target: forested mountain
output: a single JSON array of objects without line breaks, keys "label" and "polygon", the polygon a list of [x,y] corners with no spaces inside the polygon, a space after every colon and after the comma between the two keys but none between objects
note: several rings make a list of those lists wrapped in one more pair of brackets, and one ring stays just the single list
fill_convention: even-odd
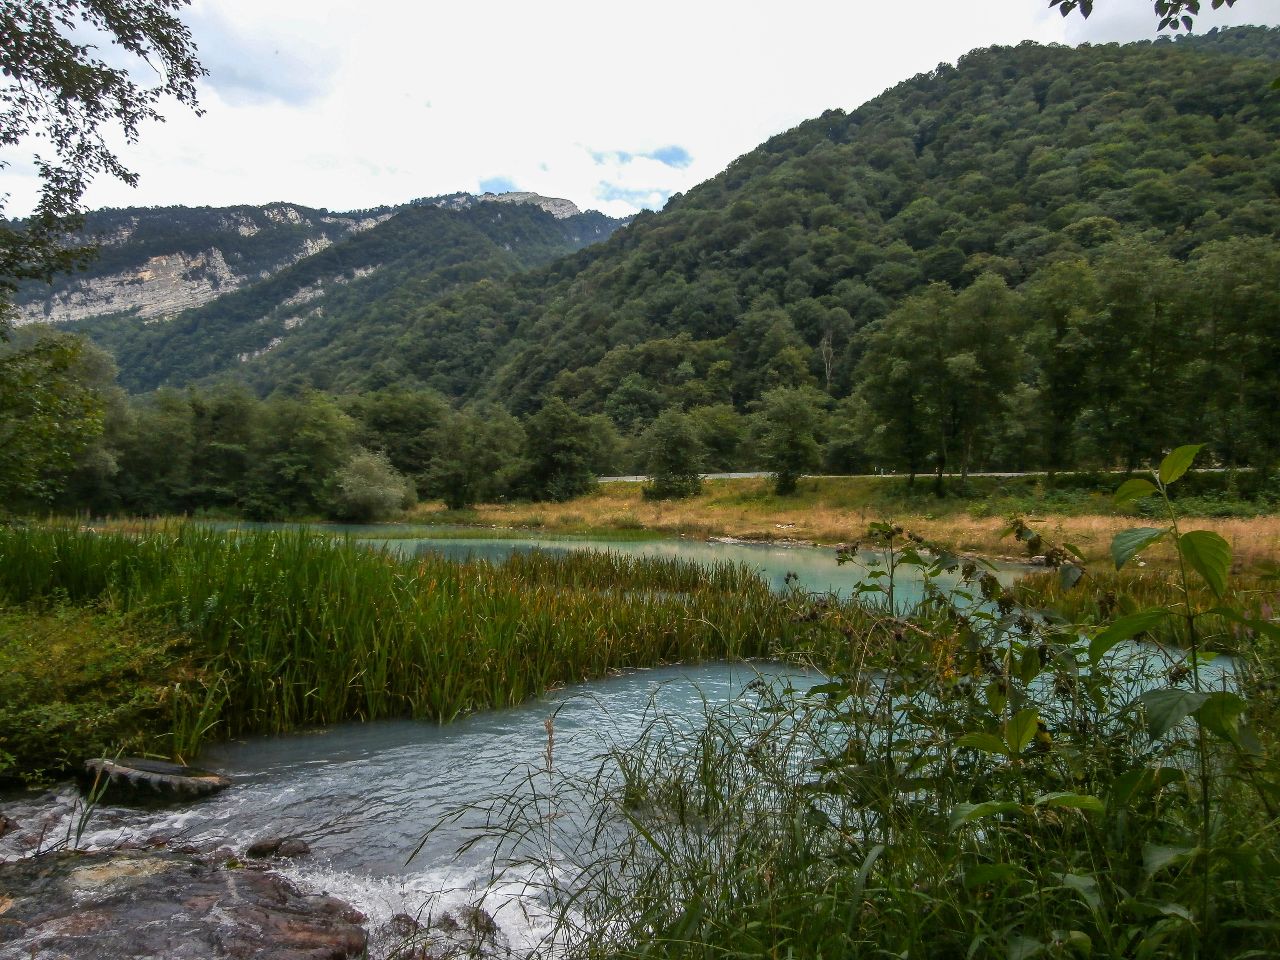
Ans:
[{"label": "forested mountain", "polygon": [[[846,423],[862,417],[857,456],[922,467],[938,461],[1042,463],[1075,458],[1075,434],[1092,433],[1081,450],[1096,458],[1129,460],[1178,437],[1195,436],[1228,413],[1174,392],[1249,377],[1233,415],[1254,437],[1275,430],[1258,406],[1274,383],[1276,236],[1280,226],[1280,101],[1273,90],[1280,29],[1246,28],[1171,41],[1072,48],[1033,45],[980,50],[899,85],[851,113],[831,111],[767,142],[656,214],[644,214],[608,242],[504,283],[481,283],[419,309],[401,334],[369,349],[380,381],[429,386],[455,397],[498,400],[523,416],[557,395],[581,412],[607,412],[624,432],[643,426],[666,406],[748,408],[769,388],[810,386],[833,401],[848,396],[879,367],[908,398],[951,393],[950,410],[921,401],[913,429],[879,416],[867,393],[850,401]],[[963,383],[922,367],[925,341],[892,336],[898,308],[921,313],[915,295],[931,297],[942,330],[1001,331],[983,358],[954,338],[946,348],[968,357],[950,372],[999,387],[982,393],[988,409],[962,437],[933,437],[924,424],[972,419]],[[365,359],[332,380],[344,387],[372,386]],[[1232,323],[1216,322],[1215,298],[1238,300]],[[1257,359],[1249,370],[1220,367],[1245,351]],[[907,432],[920,440],[916,450],[900,449],[887,439]]]},{"label": "forested mountain", "polygon": [[379,354],[369,352],[403,331],[407,314],[458,285],[506,277],[608,237],[622,222],[594,212],[555,216],[535,203],[468,202],[457,195],[418,202],[394,211],[378,211],[367,229],[360,230],[265,277],[158,324],[139,313],[76,320],[64,327],[85,334],[114,354],[121,369],[121,383],[134,393],[165,385],[181,385],[219,373],[254,382],[267,391],[297,373],[307,374],[314,385],[327,387],[345,380],[328,372],[359,367],[362,376],[377,381]]},{"label": "forested mountain", "polygon": [[648,469],[660,413],[667,437],[694,437],[687,462],[709,468],[937,471],[1134,466],[1179,443],[1204,441],[1217,464],[1258,466],[1261,485],[1280,459],[1280,94],[1275,91],[1280,29],[1248,28],[1128,46],[987,48],[905,82],[849,114],[833,110],[763,144],[720,174],[598,243],[617,223],[592,214],[556,219],[537,207],[443,199],[402,211],[261,281],[163,323],[86,321],[80,326],[113,351],[131,390],[220,378],[233,384],[118,403],[98,452],[79,467],[71,503],[139,511],[228,509],[266,517],[319,511],[334,467],[376,453],[423,494],[459,504],[484,496],[571,496],[597,473]]}]

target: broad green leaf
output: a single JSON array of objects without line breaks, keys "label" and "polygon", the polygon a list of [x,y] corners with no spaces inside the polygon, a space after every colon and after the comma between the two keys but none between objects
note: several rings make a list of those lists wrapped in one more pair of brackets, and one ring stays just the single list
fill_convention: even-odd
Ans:
[{"label": "broad green leaf", "polygon": [[1121,642],[1148,631],[1157,626],[1170,615],[1168,610],[1162,608],[1143,611],[1120,618],[1114,621],[1090,641],[1089,654],[1091,662],[1096,665],[1104,655]]},{"label": "broad green leaf", "polygon": [[1210,531],[1199,530],[1187,532],[1179,537],[1178,548],[1183,557],[1201,576],[1217,596],[1221,597],[1225,592],[1232,559],[1230,545],[1219,535]]},{"label": "broad green leaf", "polygon": [[981,864],[967,868],[964,872],[964,885],[969,888],[985,883],[996,882],[1002,882],[1016,879],[1026,871],[1016,865],[1007,863]]},{"label": "broad green leaf", "polygon": [[1132,478],[1122,483],[1113,496],[1114,502],[1118,504],[1124,504],[1158,492],[1156,486],[1150,481],[1143,478]]},{"label": "broad green leaf", "polygon": [[1104,804],[1097,797],[1067,792],[1055,792],[1042,795],[1034,801],[1034,806],[1043,806],[1049,808],[1071,808],[1093,813],[1100,813],[1104,811]]},{"label": "broad green leaf", "polygon": [[1016,755],[1022,752],[1031,742],[1037,730],[1038,718],[1037,712],[1033,709],[1025,709],[1015,714],[1008,722],[1005,736],[1009,749],[1010,755]]},{"label": "broad green leaf", "polygon": [[1108,805],[1114,808],[1124,807],[1136,800],[1148,798],[1162,788],[1185,778],[1186,774],[1175,768],[1165,767],[1155,768],[1141,767],[1126,772],[1113,779],[1107,798]]},{"label": "broad green leaf", "polygon": [[1019,936],[1010,939],[1007,949],[1007,960],[1027,960],[1041,954],[1045,949],[1045,944],[1038,940]]},{"label": "broad green leaf", "polygon": [[1091,910],[1096,911],[1101,907],[1101,897],[1099,892],[1097,880],[1091,876],[1069,873],[1062,875],[1062,881],[1065,886],[1078,894]]},{"label": "broad green leaf", "polygon": [[985,752],[1008,756],[1009,752],[1005,743],[995,734],[979,732],[962,735],[954,742],[957,746],[977,749]]},{"label": "broad green leaf", "polygon": [[1236,694],[1225,691],[1216,691],[1209,694],[1196,713],[1202,725],[1211,732],[1229,742],[1235,742],[1238,736],[1241,716],[1246,705],[1243,699]]},{"label": "broad green leaf", "polygon": [[1020,809],[1018,803],[1011,801],[990,801],[977,804],[960,803],[953,808],[950,818],[949,829],[954,831],[967,824],[984,817],[999,814],[1016,812]]},{"label": "broad green leaf", "polygon": [[1085,562],[1085,557],[1081,551],[1074,545],[1068,542],[1064,542],[1062,547],[1082,562]]},{"label": "broad green leaf", "polygon": [[1019,668],[1019,678],[1024,685],[1030,685],[1043,669],[1039,651],[1034,645],[1028,644],[1024,649]]},{"label": "broad green leaf", "polygon": [[1196,853],[1196,847],[1147,845],[1143,851],[1143,860],[1144,868],[1149,875],[1153,875],[1169,866],[1184,862]]},{"label": "broad green leaf", "polygon": [[1111,550],[1116,569],[1120,569],[1140,551],[1163,538],[1169,532],[1169,528],[1157,528],[1143,527],[1126,530],[1116,534],[1112,541]]},{"label": "broad green leaf", "polygon": [[1084,575],[1085,571],[1080,566],[1070,563],[1062,565],[1059,569],[1059,576],[1062,589],[1068,590],[1074,587]]},{"label": "broad green leaf", "polygon": [[1162,689],[1145,692],[1136,699],[1145,707],[1148,733],[1153,741],[1162,737],[1188,716],[1200,708],[1207,698],[1207,694],[1186,690]]},{"label": "broad green leaf", "polygon": [[1162,484],[1167,485],[1172,484],[1184,475],[1203,446],[1202,444],[1180,446],[1167,455],[1162,462],[1159,469],[1159,477]]}]

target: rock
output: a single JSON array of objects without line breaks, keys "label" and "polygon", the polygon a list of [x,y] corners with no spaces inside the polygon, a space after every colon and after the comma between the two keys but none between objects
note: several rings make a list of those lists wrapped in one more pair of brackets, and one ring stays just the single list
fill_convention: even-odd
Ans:
[{"label": "rock", "polygon": [[311,851],[309,845],[300,838],[276,837],[270,837],[256,841],[247,848],[245,852],[247,857],[259,859],[271,857],[296,858],[309,855]]},{"label": "rock", "polygon": [[178,958],[182,960],[266,956],[281,960],[324,960],[363,956],[367,944],[362,915],[336,898],[304,896],[285,879],[269,872],[249,871],[170,851],[136,851],[87,854],[66,852],[29,858],[0,866],[0,960],[26,960],[31,957],[112,960],[139,957]]},{"label": "rock", "polygon": [[159,795],[196,797],[211,794],[230,786],[231,780],[224,776],[197,768],[142,758],[129,758],[113,760],[97,758],[86,761],[85,769],[91,783],[106,779],[113,794],[111,799],[119,799],[122,791],[134,799],[153,798]]},{"label": "rock", "polygon": [[391,917],[387,924],[388,932],[394,936],[402,938],[410,938],[424,930],[419,921],[405,913],[397,913]]},{"label": "rock", "polygon": [[289,838],[281,842],[276,851],[276,855],[283,858],[296,858],[309,855],[311,851],[308,844],[304,841],[298,838]]},{"label": "rock", "polygon": [[274,856],[285,838],[275,837],[271,837],[256,841],[247,847],[245,853],[247,857],[258,859]]}]

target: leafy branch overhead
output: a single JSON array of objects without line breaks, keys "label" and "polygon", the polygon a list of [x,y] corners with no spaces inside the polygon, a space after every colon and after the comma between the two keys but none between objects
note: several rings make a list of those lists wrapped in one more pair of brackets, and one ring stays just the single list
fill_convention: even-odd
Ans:
[{"label": "leafy branch overhead", "polygon": [[[1157,0],[1153,5],[1158,19],[1158,30],[1170,29],[1175,31],[1180,28],[1190,31],[1194,24],[1193,18],[1201,13],[1201,0]],[[1057,9],[1065,17],[1078,10],[1085,19],[1091,15],[1094,5],[1093,0],[1049,0],[1049,6]],[[1224,6],[1231,8],[1236,0],[1211,0],[1212,9],[1217,10]]]},{"label": "leafy branch overhead", "polygon": [[[62,249],[67,220],[80,213],[80,200],[93,177],[103,173],[132,185],[136,180],[108,144],[108,131],[119,129],[129,143],[136,140],[143,122],[162,119],[157,104],[167,96],[199,113],[196,83],[204,74],[189,30],[177,15],[189,0],[0,0],[0,70],[5,78],[0,90],[0,147],[33,146],[42,189],[34,214],[19,228],[7,222],[0,229],[0,313],[20,279],[47,279],[83,260],[88,251]],[[114,48],[109,55],[99,50],[103,42]],[[154,82],[144,82],[138,75],[154,74]],[[132,66],[112,64],[123,56]],[[41,150],[42,142],[52,148],[51,155]]]}]

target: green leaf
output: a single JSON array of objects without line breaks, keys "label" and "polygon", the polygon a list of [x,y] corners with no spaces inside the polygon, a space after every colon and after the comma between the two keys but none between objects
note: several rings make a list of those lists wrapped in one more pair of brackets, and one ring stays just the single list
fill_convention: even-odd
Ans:
[{"label": "green leaf", "polygon": [[1068,873],[1061,876],[1064,886],[1076,892],[1092,911],[1096,911],[1100,909],[1102,902],[1097,880],[1092,876]]},{"label": "green leaf", "polygon": [[1169,785],[1185,778],[1186,774],[1178,769],[1169,767],[1150,768],[1140,767],[1126,772],[1116,777],[1112,782],[1107,799],[1108,805],[1117,808],[1129,806],[1134,801],[1147,798]]},{"label": "green leaf", "polygon": [[1043,806],[1049,808],[1070,808],[1092,813],[1102,813],[1105,808],[1103,802],[1096,797],[1068,792],[1055,792],[1042,795],[1034,801],[1034,806]]},{"label": "green leaf", "polygon": [[959,803],[953,808],[950,818],[949,829],[953,832],[961,827],[978,819],[993,815],[1016,812],[1020,809],[1018,803],[1011,801],[990,801],[977,804]]},{"label": "green leaf", "polygon": [[1236,742],[1239,733],[1240,719],[1246,705],[1243,699],[1236,694],[1225,691],[1216,691],[1209,694],[1196,713],[1202,725],[1211,732],[1229,742]]},{"label": "green leaf", "polygon": [[1070,590],[1077,584],[1084,575],[1085,571],[1080,566],[1070,563],[1062,565],[1059,569],[1059,575],[1061,588],[1065,590]]},{"label": "green leaf", "polygon": [[1112,541],[1111,550],[1116,569],[1120,569],[1139,552],[1162,538],[1169,533],[1169,528],[1156,528],[1144,527],[1126,530],[1116,534]]},{"label": "green leaf", "polygon": [[957,746],[977,749],[985,752],[1008,756],[1009,752],[1007,747],[1003,740],[994,734],[980,732],[962,735],[954,742]]},{"label": "green leaf", "polygon": [[1017,712],[1008,722],[1005,736],[1011,756],[1021,753],[1033,739],[1037,729],[1038,721],[1037,712],[1033,709],[1028,709]]},{"label": "green leaf", "polygon": [[1159,469],[1159,477],[1162,484],[1167,485],[1172,484],[1184,475],[1203,446],[1202,444],[1180,446],[1167,455],[1162,462]]},{"label": "green leaf", "polygon": [[1085,563],[1085,557],[1081,551],[1074,545],[1068,542],[1064,542],[1063,547],[1080,561]]},{"label": "green leaf", "polygon": [[1143,851],[1143,860],[1144,868],[1150,876],[1170,866],[1184,862],[1196,853],[1195,847],[1146,845]]},{"label": "green leaf", "polygon": [[1209,531],[1197,530],[1182,534],[1178,540],[1178,548],[1184,558],[1200,575],[1219,598],[1225,593],[1232,557],[1230,545],[1219,535]]},{"label": "green leaf", "polygon": [[1131,478],[1123,483],[1117,490],[1113,497],[1115,503],[1124,504],[1158,492],[1156,486],[1148,480],[1141,478]]},{"label": "green leaf", "polygon": [[1148,734],[1153,741],[1162,737],[1184,719],[1199,709],[1206,700],[1209,695],[1193,691],[1172,689],[1162,689],[1145,692],[1136,699],[1144,706],[1146,713]]},{"label": "green leaf", "polygon": [[967,868],[964,872],[963,880],[966,888],[971,888],[985,883],[998,882],[1005,882],[1016,879],[1023,873],[1023,869],[1013,864],[1004,863],[980,864]]},{"label": "green leaf", "polygon": [[1038,940],[1020,936],[1012,938],[1009,942],[1007,950],[1007,960],[1029,960],[1043,952],[1045,948],[1045,944]]},{"label": "green leaf", "polygon": [[1089,658],[1095,666],[1104,655],[1121,642],[1152,629],[1170,616],[1169,610],[1161,608],[1137,612],[1115,620],[1091,640],[1089,647]]}]

